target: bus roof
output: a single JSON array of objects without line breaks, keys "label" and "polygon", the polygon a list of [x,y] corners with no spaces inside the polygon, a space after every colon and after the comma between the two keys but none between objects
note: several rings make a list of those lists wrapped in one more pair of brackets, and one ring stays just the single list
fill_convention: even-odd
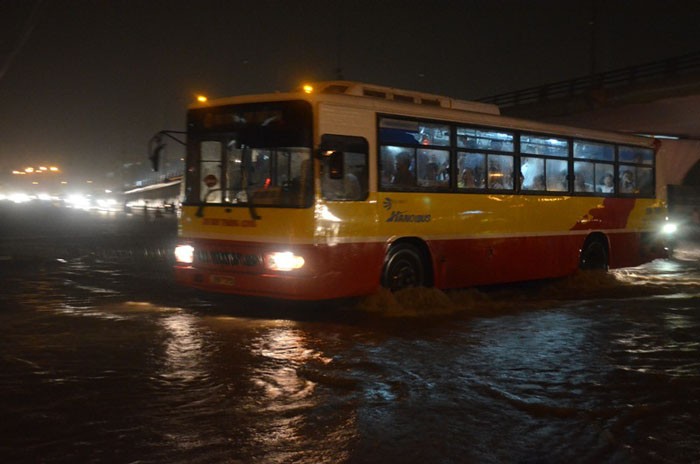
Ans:
[{"label": "bus roof", "polygon": [[209,106],[226,104],[245,100],[258,101],[263,97],[274,100],[286,99],[295,94],[348,95],[419,105],[494,115],[500,115],[499,106],[492,104],[461,100],[439,95],[351,81],[323,81],[306,84],[291,93],[277,93],[241,96],[217,99],[212,101],[198,102],[191,105],[191,109]]},{"label": "bus roof", "polygon": [[498,105],[456,99],[439,95],[375,85],[350,81],[325,81],[312,84],[316,92],[323,94],[340,94],[376,98],[393,101],[421,105],[496,115],[501,115]]},{"label": "bus roof", "polygon": [[[246,95],[220,98],[202,103],[196,101],[188,109],[195,109],[213,106],[268,101],[280,101],[294,99],[304,99],[320,101],[338,101],[350,97],[355,101],[351,106],[370,107],[378,111],[384,107],[388,113],[392,112],[419,117],[429,117],[439,120],[450,120],[516,130],[528,130],[538,132],[640,145],[653,146],[655,139],[634,134],[549,123],[534,120],[502,116],[497,105],[461,100],[438,95],[359,82],[338,80],[314,82],[301,86],[293,91]],[[413,110],[405,111],[412,106]]]}]

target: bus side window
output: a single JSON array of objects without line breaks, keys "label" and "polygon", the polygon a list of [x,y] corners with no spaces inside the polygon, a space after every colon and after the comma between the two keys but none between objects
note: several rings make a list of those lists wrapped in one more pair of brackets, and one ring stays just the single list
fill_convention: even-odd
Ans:
[{"label": "bus side window", "polygon": [[496,190],[513,190],[513,156],[507,155],[488,155],[488,188]]},{"label": "bus side window", "polygon": [[485,188],[485,170],[486,155],[479,153],[458,153],[458,166],[460,174],[458,180],[458,188],[463,189],[481,189]]},{"label": "bus side window", "polygon": [[380,151],[381,179],[380,184],[381,188],[389,189],[393,190],[397,189],[402,190],[415,189],[416,185],[416,170],[415,149],[395,146],[382,146]]},{"label": "bus side window", "polygon": [[618,191],[621,193],[625,193],[629,194],[638,192],[636,185],[633,169],[626,166],[621,166],[621,173],[619,179]]},{"label": "bus side window", "polygon": [[568,191],[569,187],[567,165],[567,160],[556,160],[548,159],[546,162],[547,191],[562,192]]},{"label": "bus side window", "polygon": [[596,192],[603,193],[614,193],[614,181],[613,166],[609,164],[597,163],[595,164],[596,186]]},{"label": "bus side window", "polygon": [[522,190],[527,191],[544,191],[546,188],[545,182],[544,159],[533,157],[523,157],[521,160],[521,172],[523,175],[523,179]]},{"label": "bus side window", "polygon": [[641,168],[637,168],[637,185],[639,194],[643,196],[653,196],[654,190],[652,168],[643,167]]},{"label": "bus side window", "polygon": [[358,137],[325,134],[322,137],[321,148],[326,151],[337,150],[337,156],[342,156],[342,173],[341,177],[331,176],[331,158],[327,156],[321,156],[321,193],[324,199],[334,201],[360,201],[368,197],[368,171],[367,167],[368,157],[368,145],[365,139]]},{"label": "bus side window", "polygon": [[322,194],[325,200],[345,200],[356,201],[365,198],[366,194],[363,190],[360,178],[366,175],[366,169],[363,168],[364,158],[363,154],[351,153],[344,153],[344,158],[343,175],[339,178],[332,178],[330,174],[330,167],[328,159],[324,159],[321,168],[321,178]]},{"label": "bus side window", "polygon": [[418,186],[423,187],[442,189],[449,187],[449,152],[445,150],[434,150],[420,150],[419,155],[422,164],[418,164]]},{"label": "bus side window", "polygon": [[593,191],[594,175],[594,163],[583,161],[576,161],[574,164],[574,190],[576,193],[591,192]]}]

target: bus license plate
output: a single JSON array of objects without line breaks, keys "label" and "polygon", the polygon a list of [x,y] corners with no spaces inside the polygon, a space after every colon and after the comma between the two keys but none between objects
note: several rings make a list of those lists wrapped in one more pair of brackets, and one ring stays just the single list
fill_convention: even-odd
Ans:
[{"label": "bus license plate", "polygon": [[210,278],[210,280],[213,284],[227,286],[235,286],[235,277],[230,276],[226,276],[212,275]]}]

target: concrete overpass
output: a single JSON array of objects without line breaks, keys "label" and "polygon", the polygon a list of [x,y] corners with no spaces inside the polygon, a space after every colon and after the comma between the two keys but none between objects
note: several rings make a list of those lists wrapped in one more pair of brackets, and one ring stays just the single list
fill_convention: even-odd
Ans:
[{"label": "concrete overpass", "polygon": [[678,214],[685,214],[687,210],[700,206],[700,52],[668,59],[536,87],[523,89],[479,99],[479,101],[498,104],[502,114],[512,116],[583,127],[657,136],[662,137],[657,159],[657,191],[660,197],[668,199],[670,207]]}]

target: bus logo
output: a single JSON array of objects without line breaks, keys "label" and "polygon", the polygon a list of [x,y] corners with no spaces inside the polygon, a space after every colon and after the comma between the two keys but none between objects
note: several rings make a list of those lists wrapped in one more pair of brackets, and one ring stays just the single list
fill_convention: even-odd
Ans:
[{"label": "bus logo", "polygon": [[419,223],[426,223],[431,221],[431,214],[410,214],[405,211],[392,211],[386,222],[396,222]]},{"label": "bus logo", "polygon": [[382,204],[383,208],[390,212],[389,216],[386,220],[386,222],[395,222],[418,223],[425,223],[431,221],[431,214],[412,214],[405,211],[398,210],[396,211],[391,211],[395,203],[405,203],[405,201],[398,200],[400,201],[394,202],[390,197],[385,197]]}]

